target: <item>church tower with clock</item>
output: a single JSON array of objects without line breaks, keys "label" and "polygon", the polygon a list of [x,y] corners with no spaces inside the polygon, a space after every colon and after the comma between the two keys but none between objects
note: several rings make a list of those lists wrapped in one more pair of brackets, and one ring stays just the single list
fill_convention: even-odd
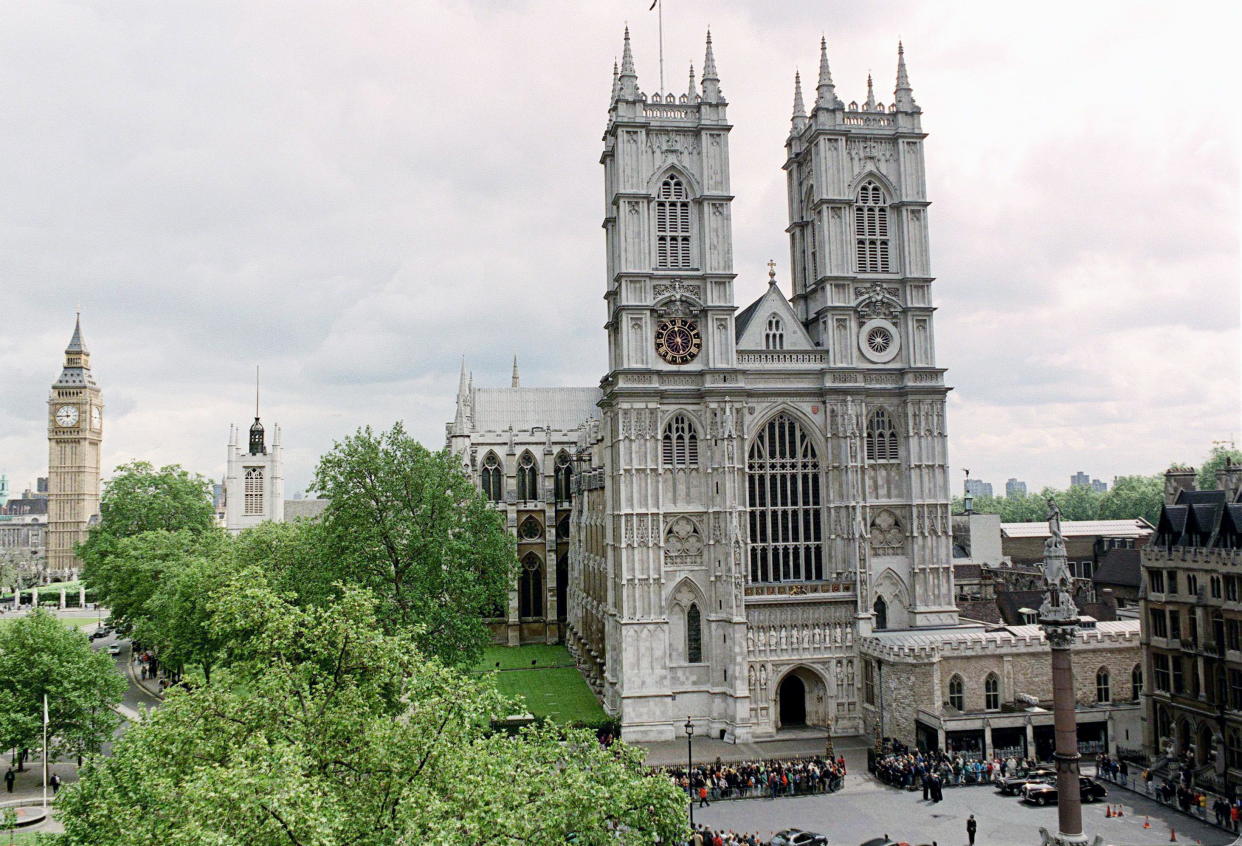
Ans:
[{"label": "church tower with clock", "polygon": [[82,338],[79,316],[67,348],[61,374],[51,387],[48,403],[49,416],[48,427],[49,452],[47,566],[49,572],[67,577],[80,570],[81,563],[75,554],[75,547],[84,540],[90,523],[99,517],[101,452],[103,409],[102,395],[90,368],[90,354]]}]

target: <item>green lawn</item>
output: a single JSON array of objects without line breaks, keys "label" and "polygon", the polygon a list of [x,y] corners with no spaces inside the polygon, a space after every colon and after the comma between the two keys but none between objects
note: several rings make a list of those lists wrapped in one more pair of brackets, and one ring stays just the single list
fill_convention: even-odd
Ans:
[{"label": "green lawn", "polygon": [[531,714],[561,722],[580,722],[595,723],[606,719],[605,713],[576,667],[568,650],[561,646],[533,645],[520,647],[488,647],[477,668],[484,671],[493,671],[497,686],[501,692],[522,700]]}]

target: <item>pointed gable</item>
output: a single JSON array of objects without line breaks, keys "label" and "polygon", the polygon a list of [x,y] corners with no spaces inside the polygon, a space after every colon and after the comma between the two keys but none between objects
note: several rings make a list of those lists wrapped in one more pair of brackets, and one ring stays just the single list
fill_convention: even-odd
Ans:
[{"label": "pointed gable", "polygon": [[813,350],[817,349],[807,334],[801,322],[777,285],[772,284],[764,294],[738,314],[735,320],[736,347],[740,350],[762,350],[769,349],[766,339],[769,333],[769,321],[775,318],[779,322],[782,346],[778,349],[791,350]]}]

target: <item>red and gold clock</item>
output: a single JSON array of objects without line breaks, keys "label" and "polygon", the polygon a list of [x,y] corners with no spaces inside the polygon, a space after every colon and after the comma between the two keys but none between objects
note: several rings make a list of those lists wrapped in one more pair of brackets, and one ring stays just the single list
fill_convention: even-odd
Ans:
[{"label": "red and gold clock", "polygon": [[694,321],[683,318],[672,318],[661,321],[657,326],[655,336],[655,344],[657,352],[666,362],[676,365],[688,364],[697,357],[702,347],[702,339],[697,325]]}]

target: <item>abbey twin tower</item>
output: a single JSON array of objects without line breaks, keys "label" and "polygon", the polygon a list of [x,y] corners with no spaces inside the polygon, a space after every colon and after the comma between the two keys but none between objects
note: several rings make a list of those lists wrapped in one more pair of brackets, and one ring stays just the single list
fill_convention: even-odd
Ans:
[{"label": "abbey twin tower", "polygon": [[608,371],[597,388],[523,388],[516,368],[510,388],[477,388],[463,372],[447,442],[510,524],[521,565],[506,613],[492,622],[501,643],[565,642],[627,740],[666,740],[681,736],[688,715],[698,733],[738,741],[770,737],[789,726],[829,726],[838,735],[863,732],[861,648],[882,629],[940,629],[957,625],[952,579],[943,369],[936,368],[922,126],[900,46],[893,101],[877,103],[870,79],[863,103],[841,101],[822,41],[817,85],[805,95],[796,79],[792,122],[785,144],[791,279],[779,281],[771,270],[765,294],[739,311],[734,302],[728,108],[709,36],[700,80],[685,93],[641,92],[627,30],[621,64],[615,68],[604,145]]}]

